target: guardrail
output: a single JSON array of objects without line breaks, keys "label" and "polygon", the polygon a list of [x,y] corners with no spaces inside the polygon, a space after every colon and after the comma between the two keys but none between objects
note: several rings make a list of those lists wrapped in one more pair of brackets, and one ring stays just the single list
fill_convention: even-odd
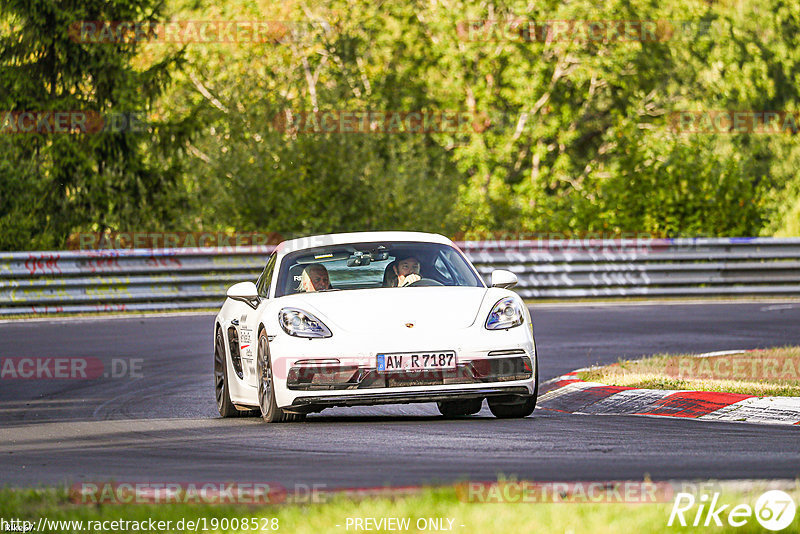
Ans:
[{"label": "guardrail", "polygon": [[[503,268],[515,272],[520,277],[516,292],[526,299],[560,299],[606,297],[685,297],[751,295],[784,296],[800,295],[800,238],[702,238],[688,239],[477,241],[458,243],[487,281],[492,269]],[[239,281],[255,280],[274,246],[259,246],[217,249],[145,249],[0,253],[0,315],[71,313],[106,311],[181,310],[218,307],[222,304],[227,287]]]}]

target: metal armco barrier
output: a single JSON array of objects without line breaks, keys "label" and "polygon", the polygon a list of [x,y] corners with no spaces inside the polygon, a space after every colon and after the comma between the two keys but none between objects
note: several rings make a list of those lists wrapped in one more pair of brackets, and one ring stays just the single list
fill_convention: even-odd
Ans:
[{"label": "metal armco barrier", "polygon": [[[606,297],[793,296],[800,295],[800,238],[701,238],[681,239],[480,241],[460,242],[460,246],[488,282],[492,269],[503,268],[515,272],[520,280],[515,290],[526,299],[558,299]],[[218,307],[224,301],[226,288],[238,281],[256,280],[273,246],[215,249],[151,249],[0,253],[0,315],[65,313],[107,311],[182,310]]]}]

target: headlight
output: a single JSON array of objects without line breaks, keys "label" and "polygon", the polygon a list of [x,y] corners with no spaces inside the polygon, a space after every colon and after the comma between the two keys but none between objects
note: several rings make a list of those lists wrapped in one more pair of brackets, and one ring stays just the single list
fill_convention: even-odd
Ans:
[{"label": "headlight", "polygon": [[291,336],[309,338],[327,338],[333,335],[326,325],[312,314],[296,308],[282,308],[279,313],[279,322],[283,330]]},{"label": "headlight", "polygon": [[513,297],[507,297],[497,302],[492,309],[486,321],[485,326],[488,330],[509,329],[521,325],[524,321],[524,311],[519,300]]}]

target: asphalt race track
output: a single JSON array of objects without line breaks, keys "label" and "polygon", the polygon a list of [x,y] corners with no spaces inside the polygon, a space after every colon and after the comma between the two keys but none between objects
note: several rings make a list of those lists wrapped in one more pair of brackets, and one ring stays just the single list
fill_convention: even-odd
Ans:
[{"label": "asphalt race track", "polygon": [[[525,420],[497,420],[485,409],[474,418],[446,421],[439,417],[434,404],[332,409],[308,417],[306,424],[265,425],[258,418],[220,419],[215,410],[212,382],[212,315],[15,322],[0,324],[1,357],[98,357],[108,370],[111,359],[141,359],[140,377],[100,378],[92,380],[0,380],[0,483],[20,486],[105,480],[151,482],[231,481],[357,487],[495,479],[499,473],[537,480],[599,480],[640,479],[648,474],[654,479],[744,478],[794,478],[800,476],[800,428],[627,416],[582,416],[539,410]],[[533,306],[542,381],[591,363],[662,352],[700,352],[800,344],[800,303],[755,303]]]}]

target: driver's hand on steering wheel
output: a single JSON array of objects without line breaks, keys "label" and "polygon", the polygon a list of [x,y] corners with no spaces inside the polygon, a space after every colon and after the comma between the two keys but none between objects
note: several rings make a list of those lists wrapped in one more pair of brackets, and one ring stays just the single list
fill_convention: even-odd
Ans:
[{"label": "driver's hand on steering wheel", "polygon": [[421,276],[418,274],[413,273],[405,277],[401,276],[398,277],[398,283],[399,281],[398,287],[404,287],[414,283],[420,280]]}]

